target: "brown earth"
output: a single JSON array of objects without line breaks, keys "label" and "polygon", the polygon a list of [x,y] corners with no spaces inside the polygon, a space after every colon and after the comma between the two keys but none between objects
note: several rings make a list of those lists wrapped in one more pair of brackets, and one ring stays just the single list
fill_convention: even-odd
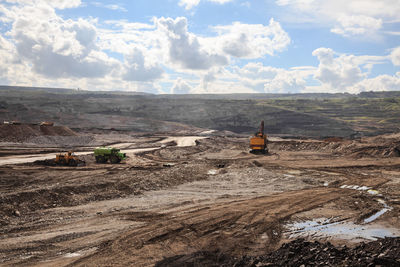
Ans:
[{"label": "brown earth", "polygon": [[44,126],[28,124],[13,125],[1,124],[0,127],[0,142],[24,142],[33,137],[44,136],[76,136],[77,134],[69,128],[64,126]]},{"label": "brown earth", "polygon": [[303,266],[377,266],[400,266],[400,237],[396,238],[388,238],[368,243],[362,243],[354,248],[350,248],[345,245],[338,247],[333,246],[330,242],[325,243],[321,243],[317,241],[311,242],[302,239],[298,239],[282,245],[279,249],[269,254],[256,257],[246,256],[238,258],[234,258],[226,255],[220,252],[208,252],[210,251],[199,252],[189,255],[180,255],[165,259],[155,265],[158,266],[178,267],[195,266],[235,266],[239,267],[256,266]]},{"label": "brown earth", "polygon": [[[347,222],[382,229],[390,229],[395,236],[399,236],[400,222],[399,216],[400,202],[400,159],[395,152],[400,138],[396,136],[380,136],[379,143],[376,138],[349,141],[343,140],[294,140],[270,139],[270,156],[248,154],[248,138],[213,137],[196,141],[196,145],[184,147],[163,146],[162,148],[137,154],[130,154],[127,161],[119,165],[96,164],[92,155],[84,156],[87,164],[83,167],[46,167],[33,164],[11,165],[0,167],[0,232],[0,264],[8,266],[67,266],[149,266],[177,259],[190,259],[195,255],[220,255],[225,261],[217,263],[233,263],[232,259],[250,259],[259,261],[293,239],[288,224],[292,222],[326,218],[335,223]],[[360,237],[347,239],[334,235],[323,236],[311,234],[306,239],[328,241],[339,246],[345,244],[351,248],[356,247]],[[385,213],[368,223],[363,221],[383,209],[382,202],[389,207]],[[365,186],[373,191],[351,189],[346,186]],[[156,139],[149,139],[149,146],[162,146]],[[395,259],[388,251],[385,256],[389,261]],[[131,144],[122,144],[121,149],[128,148]],[[292,243],[291,247],[299,247],[298,243]],[[339,259],[349,251],[344,251]]]}]

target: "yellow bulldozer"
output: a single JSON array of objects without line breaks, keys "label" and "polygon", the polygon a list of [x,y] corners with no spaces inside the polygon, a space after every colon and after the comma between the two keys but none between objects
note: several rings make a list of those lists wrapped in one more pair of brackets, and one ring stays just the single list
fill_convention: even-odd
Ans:
[{"label": "yellow bulldozer", "polygon": [[264,132],[264,121],[261,121],[260,129],[259,130],[254,136],[250,138],[250,146],[251,150],[250,153],[257,154],[264,154],[268,153],[267,142],[268,142],[266,133],[265,135]]},{"label": "yellow bulldozer", "polygon": [[69,166],[73,166],[84,165],[84,161],[80,160],[72,151],[68,151],[67,153],[61,153],[56,155],[55,163],[56,165]]}]

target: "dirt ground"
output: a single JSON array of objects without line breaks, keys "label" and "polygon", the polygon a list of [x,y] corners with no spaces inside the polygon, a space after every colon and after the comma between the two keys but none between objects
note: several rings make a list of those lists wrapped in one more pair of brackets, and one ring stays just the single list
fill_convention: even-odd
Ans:
[{"label": "dirt ground", "polygon": [[[347,246],[356,249],[360,242],[367,242],[400,235],[400,165],[399,148],[400,136],[393,135],[355,140],[290,140],[270,138],[270,155],[254,155],[248,153],[248,138],[221,137],[133,137],[129,140],[115,140],[115,145],[128,153],[129,158],[121,164],[96,164],[92,154],[80,155],[87,162],[85,167],[51,167],[28,163],[1,165],[1,160],[22,153],[20,148],[2,146],[5,157],[0,157],[0,265],[7,266],[131,266],[176,265],[173,260],[198,253],[223,256],[232,264],[232,259],[254,259],[275,251],[288,242],[296,242],[300,238],[310,241],[329,242],[336,246]],[[22,148],[26,159],[41,151],[37,149]],[[196,266],[196,262],[189,262],[186,266]]]}]

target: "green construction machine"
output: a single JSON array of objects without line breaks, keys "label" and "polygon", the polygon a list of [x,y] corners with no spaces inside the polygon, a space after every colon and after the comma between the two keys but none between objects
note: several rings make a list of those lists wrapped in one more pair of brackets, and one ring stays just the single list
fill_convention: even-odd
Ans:
[{"label": "green construction machine", "polygon": [[113,164],[119,163],[122,160],[126,159],[126,154],[120,152],[120,149],[107,147],[99,147],[94,150],[94,152],[95,158],[97,163],[105,163],[108,161]]}]

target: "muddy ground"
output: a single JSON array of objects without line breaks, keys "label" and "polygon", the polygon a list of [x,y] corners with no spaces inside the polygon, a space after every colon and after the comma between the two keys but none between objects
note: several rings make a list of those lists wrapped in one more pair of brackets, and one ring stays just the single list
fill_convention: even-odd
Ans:
[{"label": "muddy ground", "polygon": [[[231,264],[233,259],[263,259],[291,240],[296,247],[299,237],[309,241],[330,242],[336,246],[345,246],[356,249],[360,242],[369,242],[400,235],[400,179],[399,136],[394,135],[348,141],[344,140],[289,140],[270,138],[270,155],[254,155],[248,153],[248,139],[216,136],[206,138],[184,137],[133,137],[129,140],[115,140],[117,146],[128,152],[129,159],[117,165],[95,163],[93,155],[80,155],[87,162],[85,167],[52,167],[28,163],[0,165],[0,264],[7,266],[150,266],[165,263],[174,264],[174,259],[192,259],[191,255],[221,255]],[[0,159],[10,159],[14,147],[2,147],[5,156]],[[38,152],[38,148],[25,148],[23,153]],[[206,262],[188,262],[188,266],[206,264]],[[393,255],[387,261],[396,260]],[[22,151],[15,149],[17,155]]]}]

